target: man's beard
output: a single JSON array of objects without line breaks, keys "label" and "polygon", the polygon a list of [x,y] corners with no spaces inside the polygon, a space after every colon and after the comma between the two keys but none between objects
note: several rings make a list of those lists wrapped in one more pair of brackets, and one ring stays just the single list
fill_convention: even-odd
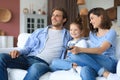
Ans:
[{"label": "man's beard", "polygon": [[55,27],[58,27],[62,25],[59,23],[56,24],[51,24]]}]

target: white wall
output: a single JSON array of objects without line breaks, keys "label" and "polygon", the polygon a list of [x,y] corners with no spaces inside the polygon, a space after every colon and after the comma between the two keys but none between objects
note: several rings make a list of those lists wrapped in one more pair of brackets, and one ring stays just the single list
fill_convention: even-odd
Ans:
[{"label": "white wall", "polygon": [[88,10],[93,8],[96,7],[101,7],[105,9],[109,8],[114,6],[114,0],[85,0],[86,2],[86,6],[88,9]]},{"label": "white wall", "polygon": [[85,5],[80,5],[79,8],[80,9],[84,7],[85,7],[89,10],[95,7],[101,7],[105,9],[109,8],[114,6],[114,0],[85,0],[86,4],[85,2]]},{"label": "white wall", "polygon": [[26,8],[30,9],[32,6],[33,10],[35,10],[37,13],[39,8],[40,9],[41,9],[47,12],[47,0],[20,0],[20,12],[23,13],[23,9]]},{"label": "white wall", "polygon": [[30,13],[31,9],[32,8],[36,13],[37,15],[38,13],[38,9],[44,10],[47,14],[47,2],[49,1],[45,0],[20,0],[20,33],[21,33],[24,27],[23,28],[24,24],[24,15],[23,10],[24,8],[28,8]]},{"label": "white wall", "polygon": [[117,20],[119,27],[120,25],[120,6],[118,6],[117,9]]}]

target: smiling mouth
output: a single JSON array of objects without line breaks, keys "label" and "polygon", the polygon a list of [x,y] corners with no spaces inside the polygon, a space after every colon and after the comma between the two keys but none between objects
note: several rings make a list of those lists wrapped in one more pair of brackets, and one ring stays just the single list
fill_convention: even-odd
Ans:
[{"label": "smiling mouth", "polygon": [[72,36],[76,36],[76,34],[72,34]]}]

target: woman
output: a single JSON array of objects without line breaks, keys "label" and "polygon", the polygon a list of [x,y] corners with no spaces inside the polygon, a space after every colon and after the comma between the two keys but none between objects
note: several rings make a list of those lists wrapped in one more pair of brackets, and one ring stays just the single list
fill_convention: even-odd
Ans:
[{"label": "woman", "polygon": [[116,72],[117,58],[116,60],[115,56],[116,36],[116,32],[112,29],[111,28],[112,24],[109,17],[108,16],[106,12],[103,8],[94,8],[90,10],[88,14],[89,22],[90,33],[89,36],[90,41],[89,44],[89,48],[85,48],[73,46],[73,49],[71,50],[70,51],[75,54],[81,53],[85,53],[81,55],[79,63],[81,60],[81,66],[83,66],[80,76],[82,77],[82,80],[96,80],[97,75],[98,76],[102,76],[106,78],[108,80],[120,80],[120,77],[117,76],[117,74],[112,74]]}]

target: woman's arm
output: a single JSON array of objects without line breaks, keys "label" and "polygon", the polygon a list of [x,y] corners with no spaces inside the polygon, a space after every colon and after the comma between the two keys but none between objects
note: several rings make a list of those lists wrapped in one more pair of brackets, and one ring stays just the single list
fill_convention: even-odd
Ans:
[{"label": "woman's arm", "polygon": [[106,42],[103,42],[101,46],[97,48],[85,48],[73,46],[73,49],[71,50],[70,51],[75,54],[79,53],[83,53],[94,54],[101,54],[108,49],[111,45],[109,42],[105,41]]}]

